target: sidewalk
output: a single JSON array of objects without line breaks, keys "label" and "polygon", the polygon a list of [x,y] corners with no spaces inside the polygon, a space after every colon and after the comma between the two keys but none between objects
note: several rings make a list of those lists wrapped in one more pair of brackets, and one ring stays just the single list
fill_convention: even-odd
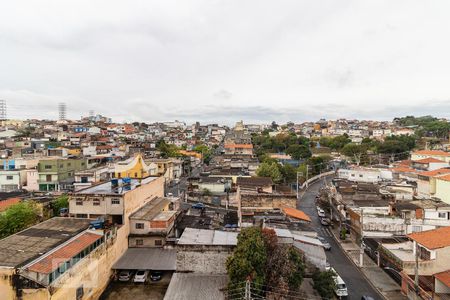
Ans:
[{"label": "sidewalk", "polygon": [[362,272],[371,284],[387,299],[392,300],[403,300],[408,298],[401,293],[401,287],[373,261],[369,256],[364,253],[363,267],[359,267],[360,251],[360,247],[352,240],[348,238],[344,241],[339,240],[339,234],[338,229],[332,229],[331,231],[335,239],[338,243],[343,249],[349,258],[360,268]]}]

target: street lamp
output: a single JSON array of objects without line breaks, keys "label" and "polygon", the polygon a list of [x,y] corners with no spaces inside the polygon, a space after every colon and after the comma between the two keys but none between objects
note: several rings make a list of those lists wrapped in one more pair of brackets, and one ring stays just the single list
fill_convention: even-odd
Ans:
[{"label": "street lamp", "polygon": [[296,187],[297,201],[299,198],[299,175],[302,176],[303,176],[303,172],[297,172],[297,182]]}]

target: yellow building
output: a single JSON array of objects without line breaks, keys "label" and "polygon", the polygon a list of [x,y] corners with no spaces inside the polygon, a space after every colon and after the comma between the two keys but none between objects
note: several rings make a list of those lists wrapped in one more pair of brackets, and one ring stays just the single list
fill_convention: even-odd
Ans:
[{"label": "yellow building", "polygon": [[114,178],[123,178],[127,177],[132,178],[141,179],[148,176],[156,176],[158,172],[156,165],[151,163],[147,165],[140,154],[137,154],[135,157],[125,161],[116,163],[114,167]]}]

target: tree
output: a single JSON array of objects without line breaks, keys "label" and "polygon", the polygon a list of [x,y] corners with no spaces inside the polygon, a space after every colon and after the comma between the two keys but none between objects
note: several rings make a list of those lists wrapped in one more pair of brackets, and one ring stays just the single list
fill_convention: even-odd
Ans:
[{"label": "tree", "polygon": [[2,214],[0,216],[0,239],[10,235],[22,230],[38,222],[39,217],[35,203],[31,201],[21,202],[10,207]]},{"label": "tree", "polygon": [[335,274],[333,271],[329,270],[330,271],[320,272],[318,271],[314,273],[312,278],[314,283],[313,285],[314,289],[318,292],[322,299],[331,299],[334,297],[335,283],[334,278]]},{"label": "tree", "polygon": [[68,198],[70,198],[66,195],[62,195],[56,199],[52,204],[53,211],[53,215],[55,216],[59,215],[61,207],[62,208],[68,208],[69,206]]},{"label": "tree", "polygon": [[341,153],[347,156],[352,158],[356,163],[359,166],[361,162],[361,159],[364,154],[367,154],[367,146],[365,145],[360,145],[351,143],[346,145],[342,148]]},{"label": "tree", "polygon": [[298,160],[307,158],[311,157],[312,154],[308,147],[304,145],[294,144],[292,145],[290,145],[286,150],[286,154],[287,154],[291,155],[293,159]]},{"label": "tree", "polygon": [[238,236],[238,242],[232,256],[227,259],[226,265],[229,278],[229,288],[232,289],[238,287],[243,282],[250,279],[257,284],[264,285],[265,281],[265,275],[267,255],[267,251],[261,229],[258,227],[249,227],[241,230]]},{"label": "tree", "polygon": [[273,182],[277,183],[281,182],[283,178],[277,163],[268,163],[265,162],[261,163],[256,171],[256,174],[261,177],[271,177]]},{"label": "tree", "polygon": [[207,146],[203,144],[199,144],[194,147],[193,150],[194,151],[202,154],[204,163],[209,164],[209,163],[212,158],[212,150]]},{"label": "tree", "polygon": [[286,164],[284,165],[279,165],[280,167],[280,171],[282,175],[284,183],[291,183],[295,181],[296,181],[297,174],[297,170],[291,165],[290,164]]}]

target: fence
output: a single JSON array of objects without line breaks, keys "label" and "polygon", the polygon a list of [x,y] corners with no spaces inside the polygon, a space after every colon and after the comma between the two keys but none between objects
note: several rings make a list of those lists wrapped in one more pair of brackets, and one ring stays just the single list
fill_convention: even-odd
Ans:
[{"label": "fence", "polygon": [[310,178],[306,181],[300,186],[300,189],[303,189],[309,186],[309,184],[310,184],[324,177],[335,174],[335,171],[331,171],[323,173]]}]

